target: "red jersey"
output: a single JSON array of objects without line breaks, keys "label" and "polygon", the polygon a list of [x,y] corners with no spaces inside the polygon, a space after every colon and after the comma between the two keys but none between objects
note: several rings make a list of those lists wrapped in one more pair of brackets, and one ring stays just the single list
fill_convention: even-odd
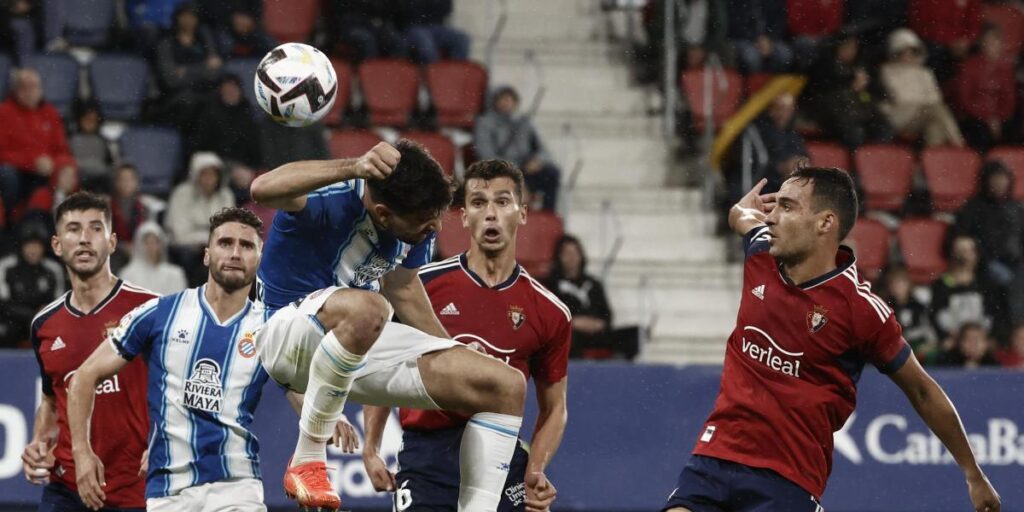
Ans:
[{"label": "red jersey", "polygon": [[692,453],[773,470],[820,499],[832,465],[833,433],[842,427],[856,406],[856,384],[865,363],[870,362],[885,374],[899,370],[912,353],[889,306],[870,292],[870,286],[857,276],[852,250],[843,246],[838,250],[835,270],[798,286],[781,275],[777,262],[769,254],[767,226],[753,229],[744,240],[747,252],[740,308],[735,329],[728,340],[719,396]]},{"label": "red jersey", "polygon": [[[438,263],[422,267],[419,274],[438,318],[452,338],[465,344],[475,344],[494,357],[521,371],[527,379],[531,377],[550,383],[557,383],[567,375],[567,364],[572,332],[570,311],[558,298],[517,265],[508,280],[491,288],[469,268],[465,253]],[[429,430],[453,427],[464,424],[468,418],[447,412],[431,410],[400,409],[401,425],[406,429]]]},{"label": "red jersey", "polygon": [[[123,315],[158,295],[119,280],[109,295],[89,313],[80,312],[72,306],[69,292],[41,310],[31,323],[31,339],[41,371],[43,393],[55,398],[59,432],[55,453],[56,463],[50,478],[77,492],[76,480],[67,412],[67,402],[70,377],[106,337],[109,330],[116,329]],[[141,457],[146,448],[148,429],[147,396],[147,372],[145,361],[139,358],[127,364],[117,375],[97,385],[95,404],[91,426],[93,449],[104,465],[106,482],[106,506],[116,508],[145,508],[145,479],[137,476]]]}]

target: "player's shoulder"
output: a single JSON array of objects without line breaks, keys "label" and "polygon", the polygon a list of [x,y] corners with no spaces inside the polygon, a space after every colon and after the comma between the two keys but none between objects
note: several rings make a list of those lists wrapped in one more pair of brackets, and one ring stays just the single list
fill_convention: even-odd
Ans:
[{"label": "player's shoulder", "polygon": [[527,292],[536,297],[535,303],[544,310],[550,312],[557,318],[563,318],[567,322],[571,322],[572,317],[569,308],[558,297],[524,269],[520,268],[520,280],[523,284],[521,285]]},{"label": "player's shoulder", "polygon": [[134,284],[128,281],[122,281],[120,293],[124,294],[124,299],[128,301],[136,302],[140,304],[144,303],[152,299],[158,298],[162,295],[158,293],[140,286]]},{"label": "player's shoulder", "polygon": [[32,332],[36,332],[50,319],[56,314],[61,311],[68,296],[72,292],[68,291],[56,299],[39,310],[30,323]]},{"label": "player's shoulder", "polygon": [[876,327],[887,322],[893,312],[886,302],[872,291],[871,284],[860,276],[854,264],[843,270],[835,281],[835,285],[839,288],[846,300],[855,324],[859,325],[865,322]]},{"label": "player's shoulder", "polygon": [[419,267],[418,274],[421,281],[424,285],[438,278],[460,270],[461,270],[461,254]]}]

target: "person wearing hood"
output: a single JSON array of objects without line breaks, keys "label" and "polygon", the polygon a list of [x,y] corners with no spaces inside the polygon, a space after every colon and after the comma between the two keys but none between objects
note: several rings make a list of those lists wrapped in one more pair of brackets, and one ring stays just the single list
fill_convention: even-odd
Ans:
[{"label": "person wearing hood", "polygon": [[228,73],[221,78],[219,86],[212,94],[207,105],[199,114],[194,142],[196,149],[215,152],[227,161],[241,163],[251,167],[259,166],[261,160],[258,127],[253,121],[252,110],[242,92],[242,84],[238,76]]},{"label": "person wearing hood", "polygon": [[121,272],[122,278],[137,285],[162,295],[167,295],[184,290],[187,286],[186,276],[182,268],[167,261],[167,236],[157,223],[151,222],[146,222],[136,231],[133,246],[133,255],[131,261]]},{"label": "person wearing hood", "polygon": [[479,159],[501,159],[511,161],[522,169],[527,187],[532,195],[542,195],[542,210],[555,210],[560,183],[561,172],[548,155],[537,131],[528,116],[516,115],[519,105],[519,94],[512,86],[501,86],[493,93],[490,110],[478,118],[474,131],[475,150]]},{"label": "person wearing hood", "polygon": [[1004,286],[1008,284],[1024,260],[1024,205],[1013,199],[1014,176],[1006,166],[998,161],[990,161],[985,163],[980,174],[976,195],[967,202],[957,215],[955,231],[970,236],[978,241],[980,256],[993,280]]},{"label": "person wearing hood", "polygon": [[235,206],[234,196],[228,188],[224,176],[224,162],[213,152],[197,152],[192,157],[189,169],[189,179],[176,187],[171,195],[165,219],[166,227],[171,238],[170,253],[175,260],[185,268],[189,279],[190,286],[197,286],[206,280],[206,272],[202,262],[203,250],[207,243],[210,217],[223,208]]},{"label": "person wearing hood", "polygon": [[42,227],[30,222],[21,228],[19,253],[0,259],[0,311],[4,312],[0,317],[0,348],[11,348],[29,340],[29,326],[34,315],[44,306],[64,293],[64,272],[60,265],[46,258],[47,246],[49,238]]}]

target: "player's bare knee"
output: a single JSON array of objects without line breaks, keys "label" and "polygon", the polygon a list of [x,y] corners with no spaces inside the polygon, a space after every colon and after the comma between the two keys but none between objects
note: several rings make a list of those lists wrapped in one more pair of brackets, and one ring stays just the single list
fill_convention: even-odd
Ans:
[{"label": "player's bare knee", "polygon": [[495,410],[486,412],[496,412],[504,414],[521,415],[524,407],[527,387],[525,378],[521,372],[509,366],[503,366],[500,371],[488,373],[490,377],[489,388],[493,402],[492,406]]},{"label": "player's bare knee", "polygon": [[385,298],[376,293],[359,290],[342,290],[332,295],[326,302],[317,317],[328,330],[333,331],[336,338],[350,350],[365,354],[378,338],[391,314],[391,306]]}]

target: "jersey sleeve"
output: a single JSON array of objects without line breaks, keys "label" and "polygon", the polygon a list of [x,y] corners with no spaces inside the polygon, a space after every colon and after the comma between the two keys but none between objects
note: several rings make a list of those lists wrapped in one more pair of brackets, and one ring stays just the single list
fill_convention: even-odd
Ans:
[{"label": "jersey sleeve", "polygon": [[536,379],[549,383],[557,383],[567,375],[567,367],[572,335],[571,323],[566,312],[565,316],[559,311],[557,326],[553,331],[542,347],[531,359],[531,375]]},{"label": "jersey sleeve", "polygon": [[137,307],[122,317],[117,328],[115,328],[109,339],[111,344],[119,355],[126,360],[131,360],[148,349],[152,344],[154,326],[160,299],[154,298]]},{"label": "jersey sleeve", "polygon": [[743,245],[746,258],[749,258],[754,255],[759,253],[766,252],[770,249],[770,236],[768,233],[768,226],[763,225],[752,229],[743,237]]},{"label": "jersey sleeve", "polygon": [[433,257],[435,242],[436,244],[436,233],[432,233],[418,244],[412,247],[406,256],[402,261],[401,265],[408,269],[416,269],[431,262]]},{"label": "jersey sleeve", "polygon": [[874,334],[866,338],[863,345],[864,356],[883,374],[890,374],[899,370],[913,353],[909,345],[902,336],[902,330],[894,314],[890,314],[881,326]]},{"label": "jersey sleeve", "polygon": [[38,331],[40,326],[33,322],[30,332],[30,337],[33,349],[39,367],[43,394],[53,397],[54,393],[52,380],[45,370],[44,364],[40,353],[41,347],[41,340],[38,335]]}]

